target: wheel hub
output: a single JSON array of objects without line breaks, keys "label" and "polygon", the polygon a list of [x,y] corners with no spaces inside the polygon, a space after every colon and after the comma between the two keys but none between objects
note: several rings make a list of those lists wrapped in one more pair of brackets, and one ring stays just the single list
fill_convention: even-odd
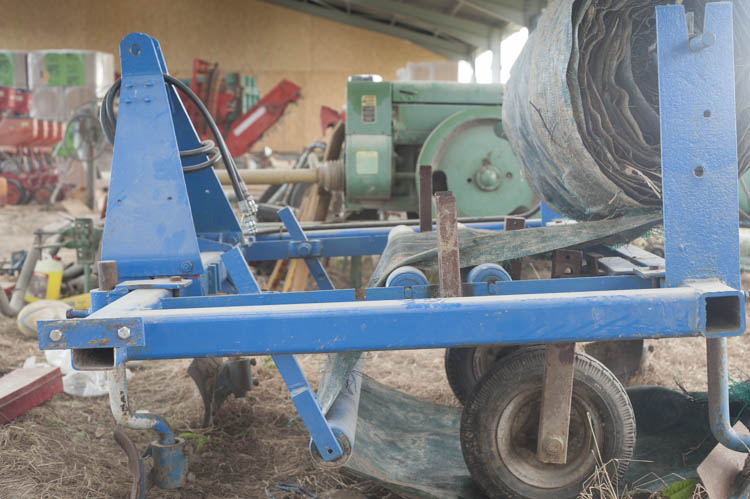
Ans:
[{"label": "wheel hub", "polygon": [[[594,405],[573,393],[567,459],[567,464],[549,464],[540,462],[536,457],[541,397],[541,391],[537,390],[532,392],[519,393],[509,404],[498,419],[496,430],[496,438],[497,452],[509,470],[520,480],[531,486],[541,488],[562,488],[580,482],[589,476],[597,464],[595,457],[591,450],[594,446],[594,442],[602,442],[603,431]],[[587,415],[591,414],[591,424]]]}]

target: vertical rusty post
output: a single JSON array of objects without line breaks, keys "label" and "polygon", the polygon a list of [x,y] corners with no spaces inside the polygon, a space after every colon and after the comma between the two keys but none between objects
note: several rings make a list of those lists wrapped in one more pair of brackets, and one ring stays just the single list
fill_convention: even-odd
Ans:
[{"label": "vertical rusty post", "polygon": [[461,296],[461,284],[457,220],[456,201],[454,195],[449,191],[435,193],[437,220],[438,256],[438,265],[441,297],[454,297]]},{"label": "vertical rusty post", "polygon": [[563,464],[567,463],[567,453],[574,373],[575,343],[561,343],[559,344],[547,344],[544,379],[538,434],[537,457],[543,463]]},{"label": "vertical rusty post", "polygon": [[105,260],[97,262],[99,285],[99,289],[103,291],[108,291],[114,289],[118,282],[117,264],[116,261],[110,260]]},{"label": "vertical rusty post", "polygon": [[[503,229],[507,231],[525,229],[525,219],[521,217],[507,216],[506,215]],[[509,273],[513,281],[514,280],[521,280],[522,266],[522,258],[518,258],[510,261],[510,269]]]},{"label": "vertical rusty post", "polygon": [[420,232],[428,232],[432,230],[432,169],[431,165],[419,165],[419,180],[420,184],[419,193],[419,210]]},{"label": "vertical rusty post", "polygon": [[[546,344],[546,356],[538,434],[537,457],[542,463],[565,464],[567,459],[568,438],[574,374],[575,343]],[[558,250],[553,252],[551,278],[577,277],[581,275],[583,263],[583,253],[579,250]]]}]

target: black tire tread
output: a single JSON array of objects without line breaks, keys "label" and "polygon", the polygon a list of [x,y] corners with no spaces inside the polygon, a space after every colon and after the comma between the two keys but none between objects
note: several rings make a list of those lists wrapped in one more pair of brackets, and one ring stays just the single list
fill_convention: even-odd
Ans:
[{"label": "black tire tread", "polygon": [[[502,396],[523,379],[538,378],[543,371],[546,351],[544,346],[521,349],[503,358],[503,362],[494,364],[492,370],[483,377],[466,401],[461,422],[461,446],[466,464],[474,480],[491,497],[548,497],[553,498],[576,497],[580,491],[544,490],[545,493],[523,495],[497,479],[486,458],[488,453],[482,447],[479,432],[479,416],[484,406],[496,396]],[[634,452],[636,437],[635,419],[631,403],[625,390],[615,376],[601,363],[587,354],[576,353],[574,391],[580,383],[599,394],[617,424],[613,424],[618,450],[601,456],[604,463],[613,462],[610,472],[616,474],[618,481],[624,475]],[[542,490],[529,487],[532,492]]]}]

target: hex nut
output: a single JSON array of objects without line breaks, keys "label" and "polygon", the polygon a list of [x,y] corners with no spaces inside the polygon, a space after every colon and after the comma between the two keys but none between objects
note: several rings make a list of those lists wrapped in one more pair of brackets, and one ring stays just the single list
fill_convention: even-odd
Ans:
[{"label": "hex nut", "polygon": [[53,329],[49,334],[49,339],[52,341],[56,342],[61,340],[63,335],[61,330],[57,329]]},{"label": "hex nut", "polygon": [[129,338],[131,333],[130,329],[127,327],[120,327],[117,332],[117,336],[121,339],[124,340]]}]

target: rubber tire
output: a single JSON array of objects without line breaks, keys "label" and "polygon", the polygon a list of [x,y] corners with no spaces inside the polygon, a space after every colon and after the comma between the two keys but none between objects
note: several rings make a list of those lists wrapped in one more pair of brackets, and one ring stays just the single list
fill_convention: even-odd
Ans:
[{"label": "rubber tire", "polygon": [[[462,451],[467,466],[475,482],[490,497],[562,499],[578,497],[584,480],[563,488],[540,488],[521,481],[515,477],[502,461],[496,445],[496,424],[505,407],[516,396],[528,390],[530,386],[542,389],[546,349],[542,346],[522,349],[506,358],[502,363],[495,363],[490,371],[481,380],[467,401],[462,414],[460,434]],[[613,480],[622,478],[633,455],[636,437],[635,416],[626,391],[617,379],[600,363],[586,354],[575,353],[574,396],[585,397],[587,401],[598,409],[604,434],[600,446],[602,462],[611,462],[608,470]]]},{"label": "rubber tire", "polygon": [[[448,348],[445,352],[445,371],[448,382],[454,394],[460,403],[464,404],[482,376],[477,376],[474,370],[474,357],[479,349],[485,348],[484,346],[474,347]],[[517,346],[509,346],[503,348],[500,353],[495,359],[495,362],[517,351],[521,347]]]},{"label": "rubber tire", "polygon": [[10,194],[12,188],[15,195],[15,200],[8,194],[8,204],[17,205],[21,205],[26,203],[28,197],[28,193],[22,183],[15,179],[6,177],[8,188],[8,193]]}]

